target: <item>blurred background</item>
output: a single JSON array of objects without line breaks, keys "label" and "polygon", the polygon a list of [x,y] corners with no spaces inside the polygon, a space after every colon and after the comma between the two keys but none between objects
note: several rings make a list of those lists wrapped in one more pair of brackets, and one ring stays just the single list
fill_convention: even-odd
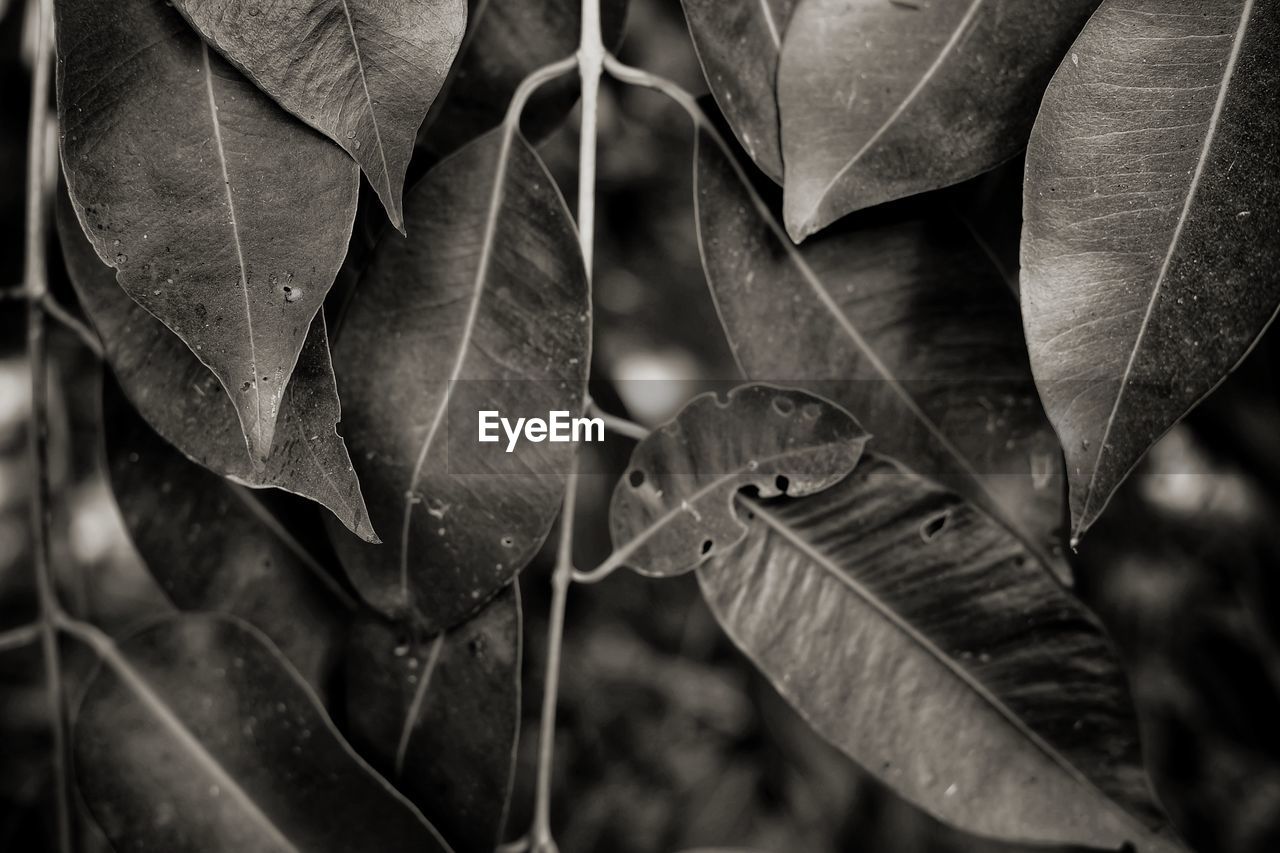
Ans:
[{"label": "blurred background", "polygon": [[[1270,853],[1280,849],[1280,690],[1280,381],[1274,332],[1223,387],[1158,445],[1075,555],[1079,594],[1099,613],[1126,659],[1157,791],[1190,845],[1207,853]],[[555,770],[554,824],[561,850],[648,853],[706,848],[783,852],[1024,850],[960,836],[936,824],[882,788],[805,726],[721,634],[690,577],[658,582],[621,571],[603,584],[571,590],[566,631]],[[594,396],[605,408],[649,425],[664,420],[698,389],[737,375],[703,280],[694,230],[691,188],[691,130],[684,114],[656,94],[608,85],[601,103]],[[51,330],[52,443],[55,502],[53,555],[67,607],[113,631],[151,613],[162,595],[139,562],[103,476],[100,441],[100,365],[75,337],[56,325]],[[20,3],[0,0],[0,175],[0,371],[0,630],[27,623],[35,614],[27,504],[31,486],[25,434],[30,398],[19,287],[31,40]],[[0,851],[52,851],[48,717],[38,647],[0,653]],[[526,724],[507,835],[517,835],[529,823],[549,591],[550,554],[544,553],[524,574]],[[694,93],[706,92],[677,0],[632,0],[622,59],[673,79]],[[607,554],[607,476],[587,477],[580,501],[578,566],[593,566]],[[542,143],[541,151],[569,200],[576,195],[577,133],[572,119]],[[314,508],[278,494],[272,501],[320,548],[324,537]],[[67,644],[70,703],[94,662]],[[623,470],[628,444],[607,443],[587,470]],[[76,311],[55,246],[50,245],[51,280],[56,297]],[[80,825],[86,851],[107,848],[86,816]]]}]

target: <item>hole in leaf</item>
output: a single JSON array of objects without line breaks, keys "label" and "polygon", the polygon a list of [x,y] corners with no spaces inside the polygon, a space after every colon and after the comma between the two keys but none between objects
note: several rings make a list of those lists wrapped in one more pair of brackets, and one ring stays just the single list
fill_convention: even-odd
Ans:
[{"label": "hole in leaf", "polygon": [[510,535],[503,535],[500,541],[503,546],[508,548],[513,547],[515,543],[514,538]]},{"label": "hole in leaf", "polygon": [[949,521],[950,517],[950,512],[943,512],[928,519],[921,524],[920,531],[921,538],[926,542],[930,542],[943,532]]},{"label": "hole in leaf", "polygon": [[786,494],[789,487],[789,479],[784,475],[778,474],[775,479],[775,486],[779,492]]},{"label": "hole in leaf", "polygon": [[701,553],[704,555],[710,553],[714,546],[714,542],[709,539],[703,542],[701,548]]},{"label": "hole in leaf", "polygon": [[638,469],[635,469],[630,472],[628,476],[628,482],[632,488],[639,488],[645,481],[645,476],[644,472]]},{"label": "hole in leaf", "polygon": [[773,397],[772,406],[777,413],[785,417],[791,415],[795,409],[795,404],[793,400],[787,397],[781,396]]}]

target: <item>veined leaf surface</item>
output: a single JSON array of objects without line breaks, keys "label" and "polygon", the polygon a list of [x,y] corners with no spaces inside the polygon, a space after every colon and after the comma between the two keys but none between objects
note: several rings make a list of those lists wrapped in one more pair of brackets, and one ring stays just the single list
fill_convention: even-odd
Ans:
[{"label": "veined leaf surface", "polygon": [[303,343],[344,256],[355,211],[359,176],[353,163],[318,134],[296,121],[208,48],[164,0],[57,0],[58,102],[63,167],[77,218],[100,258],[117,271],[117,279],[131,297],[173,330],[217,377],[234,404],[253,458],[264,461],[270,453],[282,400]]},{"label": "veined leaf surface", "polygon": [[1019,542],[971,505],[884,458],[868,452],[847,479],[809,498],[766,502],[739,497],[739,510],[749,529],[742,544],[703,565],[697,573],[706,599],[728,633],[817,731],[902,795],[941,819],[975,834],[1028,842],[1080,844],[1113,849],[1132,841],[1140,851],[1173,851],[1179,846],[1154,830],[1164,825],[1142,767],[1136,724],[1123,674],[1107,639],[1091,615],[1041,570]]},{"label": "veined leaf surface", "polygon": [[360,165],[396,227],[403,231],[402,191],[417,132],[446,77],[462,39],[467,17],[466,0],[416,0],[390,3],[383,0],[309,0],[285,2],[265,2],[238,0],[174,0],[174,4],[213,46],[286,109],[339,144]]},{"label": "veined leaf surface", "polygon": [[1022,304],[1033,369],[1042,399],[1066,451],[1074,531],[1077,538],[1099,516],[1114,491],[1150,446],[1217,385],[1248,352],[1280,308],[1280,115],[1280,7],[1270,1],[1213,0],[1197,4],[1193,15],[1176,0],[1104,3],[1063,62],[1046,95],[1027,155]]},{"label": "veined leaf surface", "polygon": [[477,442],[478,412],[497,411],[508,417],[545,417],[552,410],[581,414],[590,352],[590,296],[574,227],[556,186],[535,153],[519,134],[499,127],[442,161],[406,198],[406,220],[416,235],[408,241],[390,233],[378,247],[347,315],[333,357],[345,408],[344,429],[375,527],[384,531],[384,546],[367,546],[339,530],[333,539],[350,577],[371,606],[396,619],[411,619],[424,634],[434,634],[461,621],[504,586],[535,555],[559,509],[571,444],[521,442],[508,454],[505,441],[485,445]]},{"label": "veined leaf surface", "polygon": [[277,437],[265,465],[255,465],[241,436],[234,407],[213,376],[178,337],[119,288],[113,271],[103,264],[86,241],[64,197],[57,210],[58,229],[71,281],[81,305],[102,338],[106,358],[126,395],[152,428],[190,459],[245,486],[278,488],[306,497],[328,508],[351,530],[366,541],[377,542],[344,441],[335,429],[341,415],[322,313],[315,318],[282,401]]},{"label": "veined leaf surface", "polygon": [[850,212],[969,179],[1016,155],[1025,145],[1044,89],[1069,45],[1098,4],[1098,0],[1059,0],[1047,4],[1022,0],[851,0],[800,0],[785,37],[777,79],[786,175],[785,222],[790,236],[800,241]]}]

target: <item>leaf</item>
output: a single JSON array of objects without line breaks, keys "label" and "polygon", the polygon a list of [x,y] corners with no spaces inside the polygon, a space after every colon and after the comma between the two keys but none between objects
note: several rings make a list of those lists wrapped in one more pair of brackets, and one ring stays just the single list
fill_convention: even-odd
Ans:
[{"label": "leaf", "polygon": [[94,816],[118,853],[238,851],[333,853],[357,850],[449,850],[419,812],[362,761],[338,733],[309,687],[257,630],[227,616],[190,615],[163,621],[126,639],[117,650],[98,640],[105,661],[87,687],[74,730],[74,756],[79,788]]},{"label": "leaf", "polygon": [[783,34],[797,0],[738,0],[728,3],[718,0],[681,0],[696,51],[710,89],[743,148],[761,170],[777,183],[783,183],[783,165],[776,88],[778,66]]},{"label": "leaf", "polygon": [[138,302],[182,338],[218,378],[235,405],[251,454],[260,461],[269,456],[282,398],[309,329],[342,260],[355,211],[358,175],[350,161],[321,137],[292,119],[213,53],[163,0],[57,0],[58,97],[62,160],[76,214],[100,259],[116,269],[119,283]]},{"label": "leaf", "polygon": [[164,441],[126,403],[110,381],[104,391],[104,439],[109,480],[130,538],[157,583],[172,603],[184,611],[214,611],[236,615],[264,632],[310,683],[319,690],[330,673],[345,631],[345,615],[337,598],[325,589],[326,573],[249,491],[192,465]]},{"label": "leaf", "polygon": [[369,604],[396,620],[409,619],[428,636],[460,622],[504,586],[535,555],[557,513],[571,447],[567,444],[522,442],[509,454],[504,443],[477,443],[477,412],[492,409],[509,418],[544,416],[551,410],[582,411],[590,352],[590,295],[573,225],[558,190],[536,154],[518,134],[497,129],[440,163],[406,198],[406,220],[416,235],[407,242],[391,234],[381,242],[351,304],[333,360],[347,409],[344,429],[376,528],[387,532],[387,544],[374,548],[339,533],[333,539],[349,575]]},{"label": "leaf", "polygon": [[800,386],[830,399],[852,412],[873,435],[873,446],[963,494],[1019,534],[1046,565],[1065,578],[1069,572],[1058,545],[1062,516],[1062,455],[1038,401],[1026,356],[1015,301],[1010,297],[1002,270],[956,212],[948,195],[939,195],[862,214],[801,248],[792,245],[767,205],[709,131],[698,135],[695,178],[699,240],[705,269],[726,335],[745,377]]},{"label": "leaf", "polygon": [[347,711],[353,739],[441,831],[459,853],[491,853],[499,842],[511,791],[520,718],[521,611],[517,586],[512,583],[481,611],[452,630],[421,641],[398,636],[395,628],[377,619],[366,619],[354,627],[349,647],[347,677]]},{"label": "leaf", "polygon": [[868,453],[846,480],[810,498],[769,502],[738,499],[748,531],[742,544],[703,565],[697,574],[705,596],[724,629],[817,731],[902,795],[938,818],[980,835],[1034,842],[1084,844],[1113,849],[1130,840],[1142,851],[1178,850],[1177,844],[1152,831],[1163,821],[1148,789],[1128,689],[1108,640],[1092,616],[1040,570],[1018,542],[971,505],[883,457]]},{"label": "leaf", "polygon": [[1042,400],[1066,451],[1074,532],[1077,538],[1094,522],[1119,484],[1151,445],[1223,380],[1256,343],[1280,306],[1280,245],[1274,237],[1280,232],[1280,111],[1274,94],[1280,86],[1280,13],[1275,4],[1240,0],[1212,0],[1190,15],[1180,3],[1145,0],[1135,3],[1105,3],[1072,49],[1049,88],[1028,152],[1023,249],[1023,312],[1031,358]]},{"label": "leaf", "polygon": [[349,529],[367,541],[377,542],[346,447],[336,430],[340,412],[323,315],[315,317],[282,401],[277,436],[265,465],[256,466],[246,449],[232,403],[212,375],[179,338],[119,288],[111,269],[101,263],[80,231],[68,202],[62,197],[57,210],[57,224],[69,275],[80,303],[102,339],[106,357],[127,396],[149,424],[184,455],[212,471],[250,487],[276,487],[316,501],[331,510]]},{"label": "leaf", "polygon": [[800,0],[785,35],[778,75],[778,94],[786,172],[785,219],[788,232],[798,242],[849,212],[967,180],[1016,155],[1025,145],[1042,94],[1055,67],[1100,0],[1067,0],[1046,4],[1014,0]]},{"label": "leaf", "polygon": [[748,531],[733,511],[734,496],[752,486],[760,496],[805,495],[825,489],[846,475],[855,465],[867,437],[857,423],[841,408],[804,392],[757,384],[736,387],[723,400],[712,392],[692,399],[672,421],[652,433],[634,449],[627,474],[615,486],[610,509],[610,526],[616,559],[647,576],[670,576],[683,573],[740,542]]},{"label": "leaf", "polygon": [[241,0],[175,0],[175,6],[215,48],[281,105],[342,147],[360,166],[385,207],[394,226],[403,232],[402,191],[417,132],[442,86],[462,40],[467,14],[465,0],[415,0],[409,3],[387,3],[380,0],[308,0],[285,3],[246,3]]},{"label": "leaf", "polygon": [[[469,0],[470,12],[466,36],[443,95],[431,110],[420,137],[420,144],[435,160],[447,155],[500,124],[517,87],[527,74],[576,52],[581,34],[581,0],[544,0],[535,4],[524,0]],[[562,124],[578,100],[578,80],[571,75],[544,83],[526,107],[521,129],[530,141],[539,142]],[[621,43],[628,4],[627,0],[600,0],[602,39],[612,49]]]}]

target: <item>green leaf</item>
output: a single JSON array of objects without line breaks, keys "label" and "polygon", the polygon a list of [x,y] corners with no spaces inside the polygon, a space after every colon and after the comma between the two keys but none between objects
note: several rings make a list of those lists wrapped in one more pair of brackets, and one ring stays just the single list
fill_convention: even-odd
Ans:
[{"label": "green leaf", "polygon": [[1114,492],[1149,447],[1225,378],[1254,345],[1280,308],[1280,196],[1280,107],[1274,94],[1280,86],[1280,11],[1274,2],[1215,0],[1196,5],[1196,15],[1174,0],[1143,0],[1135,3],[1106,2],[1071,49],[1049,88],[1028,149],[1023,248],[1023,311],[1032,364],[1042,399],[1066,451],[1074,532],[1077,538],[1095,521]]},{"label": "green leaf", "polygon": [[[433,160],[447,155],[500,124],[518,84],[534,70],[575,53],[581,36],[581,0],[470,0],[470,13],[466,35],[442,97],[438,99],[423,128],[419,144]],[[571,75],[545,83],[526,106],[521,124],[525,136],[535,144],[553,132],[571,112],[578,98],[578,80]],[[602,37],[606,47],[615,48],[621,43],[629,0],[600,0]]]},{"label": "green leaf", "polygon": [[695,398],[670,422],[656,430],[635,448],[627,472],[615,487],[610,509],[610,527],[616,553],[610,560],[620,562],[647,576],[669,576],[688,572],[715,555],[732,549],[748,532],[732,508],[735,495],[751,487],[761,496],[806,495],[825,489],[846,475],[855,465],[867,437],[857,423],[841,408],[805,392],[758,384],[737,387],[722,399],[712,392]]},{"label": "green leaf", "polygon": [[1016,155],[1025,146],[1044,88],[1067,48],[1099,0],[1063,0],[1049,4],[1012,0],[853,0],[800,0],[785,34],[778,76],[778,92],[786,173],[785,220],[788,232],[798,242],[850,212],[969,179]]},{"label": "green leaf", "polygon": [[129,637],[117,648],[95,634],[95,647],[106,659],[88,685],[74,725],[74,756],[79,789],[94,816],[118,853],[222,853],[226,851],[337,853],[358,850],[447,852],[449,848],[415,808],[363,762],[339,734],[312,691],[259,631],[226,616],[202,615],[168,619]]},{"label": "green leaf", "polygon": [[777,73],[782,40],[796,0],[682,0],[692,39],[710,89],[743,148],[761,170],[780,185],[783,180],[783,166],[776,89]]},{"label": "green leaf", "polygon": [[392,626],[374,617],[356,623],[349,643],[347,673],[347,713],[353,740],[443,834],[458,853],[491,853],[499,842],[511,791],[520,718],[521,613],[517,584],[511,584],[479,613],[449,631],[424,640],[402,635]]},{"label": "green leaf", "polygon": [[117,278],[129,295],[173,330],[217,377],[235,405],[251,454],[259,461],[269,457],[284,393],[309,329],[344,256],[356,205],[358,174],[353,164],[335,147],[285,113],[207,47],[164,0],[57,0],[58,100],[62,160],[75,213],[101,259],[117,270]]},{"label": "green leaf", "polygon": [[218,612],[236,615],[265,633],[317,691],[330,675],[345,632],[346,615],[339,600],[325,586],[334,584],[328,575],[250,491],[192,465],[144,423],[108,381],[103,400],[104,439],[109,480],[127,530],[140,556],[166,596],[181,610]]},{"label": "green leaf", "polygon": [[957,212],[961,198],[940,194],[863,213],[800,248],[794,245],[736,163],[707,131],[699,132],[694,185],[703,265],[729,342],[745,377],[794,385],[827,397],[853,413],[873,436],[871,445],[961,493],[1018,533],[1046,565],[1066,579],[1070,571],[1060,553],[1062,521],[1062,456],[1036,395],[1021,332],[1016,302],[990,248]]},{"label": "green leaf", "polygon": [[553,409],[581,413],[590,354],[590,299],[575,229],[553,179],[523,137],[499,129],[483,136],[438,165],[406,198],[406,219],[415,235],[410,241],[387,233],[359,286],[334,351],[335,368],[345,404],[344,429],[375,527],[386,532],[386,545],[371,547],[338,530],[333,539],[351,579],[369,603],[392,619],[413,621],[422,633],[431,635],[460,622],[506,585],[536,553],[558,511],[572,445],[522,442],[509,454],[504,443],[477,443],[478,411],[495,410],[507,417],[545,417]]},{"label": "green leaf", "polygon": [[286,109],[336,142],[358,163],[387,210],[393,224],[403,231],[402,191],[417,132],[446,77],[462,39],[467,15],[465,0],[416,0],[406,3],[388,3],[381,0],[306,0],[286,3],[233,0],[174,0],[174,5],[218,51]]},{"label": "green leaf", "polygon": [[233,405],[216,380],[181,340],[119,288],[112,270],[99,260],[77,225],[69,203],[62,196],[57,211],[57,226],[70,278],[82,307],[103,340],[106,358],[126,395],[149,424],[184,455],[214,472],[251,487],[274,487],[309,498],[331,510],[347,527],[366,541],[377,542],[345,444],[335,429],[341,415],[322,314],[314,320],[281,404],[277,438],[264,465],[255,465],[242,438]]},{"label": "green leaf", "polygon": [[868,452],[846,480],[812,497],[766,502],[739,497],[739,510],[749,529],[742,544],[701,566],[697,576],[712,610],[733,639],[817,731],[908,800],[961,829],[986,836],[1029,842],[1084,844],[1112,849],[1131,841],[1142,851],[1176,851],[1178,845],[1156,831],[1164,824],[1142,768],[1137,729],[1124,677],[1107,638],[1092,616],[1043,572],[1019,542],[966,502],[884,458]]}]

